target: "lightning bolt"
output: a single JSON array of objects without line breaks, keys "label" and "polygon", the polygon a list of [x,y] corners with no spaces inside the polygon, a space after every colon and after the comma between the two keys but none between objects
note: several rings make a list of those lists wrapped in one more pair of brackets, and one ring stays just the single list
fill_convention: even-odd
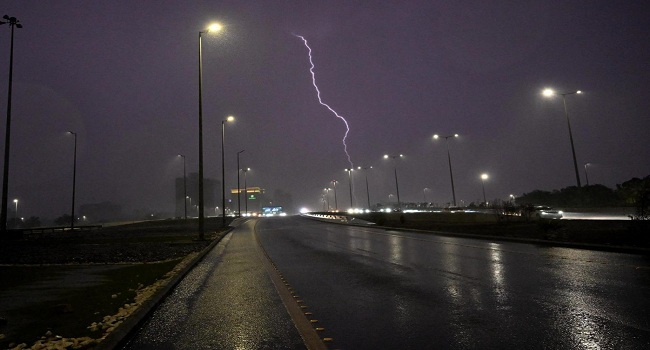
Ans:
[{"label": "lightning bolt", "polygon": [[338,118],[344,122],[346,129],[346,131],[342,140],[342,141],[347,158],[351,168],[355,167],[354,166],[347,148],[346,140],[348,136],[350,130],[349,125],[347,121],[344,117],[340,115],[332,108],[327,104],[323,102],[320,91],[316,83],[315,73],[314,70],[315,66],[313,62],[312,55],[312,50],[308,44],[307,40],[302,36],[296,34],[292,34],[301,39],[308,50],[309,56],[309,61],[311,65],[310,71],[312,78],[312,83],[317,93],[317,97],[320,104],[325,107],[330,111]]}]

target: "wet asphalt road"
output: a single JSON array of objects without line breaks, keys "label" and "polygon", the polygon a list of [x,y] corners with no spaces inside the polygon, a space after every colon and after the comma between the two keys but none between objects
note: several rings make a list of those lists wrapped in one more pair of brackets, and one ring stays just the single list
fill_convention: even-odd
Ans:
[{"label": "wet asphalt road", "polygon": [[260,254],[253,232],[254,221],[249,221],[233,230],[186,276],[153,314],[148,321],[124,349],[148,350],[146,349],[306,349],[303,341],[290,318],[261,260],[266,258]]},{"label": "wet asphalt road", "polygon": [[297,349],[305,347],[262,263],[264,256],[257,251],[253,229],[276,267],[299,296],[315,327],[322,327],[320,337],[332,337],[329,349],[649,349],[650,342],[650,258],[642,256],[438,236],[322,223],[299,217],[252,220],[234,230],[181,283],[129,345],[129,349]]},{"label": "wet asphalt road", "polygon": [[334,341],[329,348],[348,349],[650,349],[650,259],[641,256],[478,240],[328,224],[296,218],[262,220],[257,227],[259,237],[270,257]]}]

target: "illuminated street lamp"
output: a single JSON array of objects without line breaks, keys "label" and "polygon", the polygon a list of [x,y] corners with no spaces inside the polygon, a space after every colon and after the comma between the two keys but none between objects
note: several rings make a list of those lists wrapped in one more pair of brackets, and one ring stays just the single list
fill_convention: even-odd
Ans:
[{"label": "illuminated street lamp", "polygon": [[339,212],[338,211],[337,195],[336,188],[336,184],[339,182],[336,180],[332,180],[331,182],[333,185],[334,196],[335,202],[335,211]]},{"label": "illuminated street lamp", "polygon": [[368,177],[368,170],[374,168],[371,166],[367,167],[363,167],[359,166],[358,169],[361,170],[361,169],[365,170],[365,180],[367,195],[367,199],[368,209],[370,209],[370,198],[369,194]]},{"label": "illuminated street lamp", "polygon": [[485,181],[489,178],[488,174],[484,173],[480,175],[480,177],[482,181],[482,188],[483,192],[484,202],[487,208],[487,202],[485,192],[485,185],[484,187]]},{"label": "illuminated street lamp", "polygon": [[580,189],[581,185],[580,178],[578,169],[576,156],[574,144],[569,117],[567,109],[566,99],[566,95],[579,94],[583,93],[579,90],[571,92],[558,93],[551,89],[547,88],[547,89],[543,90],[542,94],[546,97],[551,97],[555,95],[561,95],[563,99],[564,108],[569,132],[571,148],[572,152],[575,172],[577,185]]},{"label": "illuminated street lamp", "polygon": [[17,213],[18,215],[18,204],[19,200],[18,199],[14,199],[13,201],[15,205],[15,219],[16,221],[18,217]]},{"label": "illuminated street lamp", "polygon": [[425,187],[423,190],[424,203],[427,203],[427,197],[426,195],[427,191],[430,191],[430,189]]},{"label": "illuminated street lamp", "polygon": [[394,163],[394,174],[396,187],[397,201],[398,204],[397,209],[401,209],[401,204],[399,192],[398,180],[396,166],[397,165],[395,161],[396,158],[404,158],[403,154],[395,155],[391,155],[385,154],[383,159],[393,159]]},{"label": "illuminated street lamp", "polygon": [[457,134],[446,136],[440,136],[436,134],[434,134],[432,139],[444,138],[447,148],[448,160],[451,183],[453,201],[453,205],[456,206],[456,200],[454,183],[453,176],[452,167],[449,148],[448,141],[449,138],[456,138],[460,136]]},{"label": "illuminated street lamp", "polygon": [[353,198],[352,187],[352,179],[351,174],[353,170],[352,168],[348,169],[346,168],[345,170],[348,174],[349,181],[349,185],[350,203],[350,208],[354,208]]},{"label": "illuminated street lamp", "polygon": [[222,214],[223,212],[222,221],[222,227],[226,228],[226,222],[225,189],[225,152],[224,148],[225,140],[225,122],[234,122],[235,118],[232,116],[228,116],[224,121],[223,119],[221,123],[222,129],[221,149],[222,173]]},{"label": "illuminated street lamp", "polygon": [[238,213],[238,217],[241,217],[240,195],[241,194],[240,179],[240,154],[244,152],[246,150],[242,150],[238,152],[237,153],[237,191]]},{"label": "illuminated street lamp", "polygon": [[204,31],[199,31],[199,53],[198,51],[199,59],[199,180],[199,206],[199,239],[204,240],[204,196],[203,189],[204,185],[203,166],[203,144],[202,113],[202,33],[217,32],[221,30],[222,26],[217,23],[213,23]]},{"label": "illuminated street lamp", "polygon": [[69,134],[74,135],[74,150],[73,173],[73,179],[72,194],[71,217],[71,231],[75,230],[74,229],[75,215],[75,201],[76,179],[76,171],[77,149],[77,134],[71,131],[68,131]]},{"label": "illuminated street lamp", "polygon": [[10,17],[4,14],[3,19],[6,21],[0,21],[0,25],[7,24],[11,27],[10,52],[8,86],[7,111],[5,134],[4,161],[4,165],[2,191],[2,201],[0,213],[0,232],[6,232],[7,228],[7,212],[8,190],[9,161],[10,149],[11,114],[12,90],[13,68],[14,28],[22,28],[19,20],[14,17]]},{"label": "illuminated street lamp", "polygon": [[585,163],[584,166],[585,175],[586,179],[586,186],[589,186],[589,181],[587,167],[591,165],[591,163]]},{"label": "illuminated street lamp", "polygon": [[184,219],[187,220],[187,197],[188,199],[186,188],[186,159],[185,155],[179,154],[178,153],[178,157],[182,157],[183,161],[183,172],[184,176],[183,177],[184,197]]}]

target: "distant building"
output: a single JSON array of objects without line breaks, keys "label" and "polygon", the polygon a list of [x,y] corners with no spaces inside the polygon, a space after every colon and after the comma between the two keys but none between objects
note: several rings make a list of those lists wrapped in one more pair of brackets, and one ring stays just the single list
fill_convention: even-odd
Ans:
[{"label": "distant building", "polygon": [[[175,179],[175,217],[184,217],[185,213],[185,200],[187,203],[187,217],[198,217],[199,191],[199,178],[198,173],[191,173],[187,175],[186,183],[187,193],[187,198],[185,198],[184,187],[184,179],[181,177]],[[214,216],[218,213],[220,216],[221,210],[216,208],[220,205],[220,201],[217,201],[217,198],[221,198],[218,192],[220,188],[220,182],[216,180],[208,178],[204,178],[204,216]]]},{"label": "distant building", "polygon": [[238,195],[237,197],[238,192],[241,193],[240,197],[241,203],[240,205],[242,214],[247,212],[253,214],[257,214],[261,213],[263,205],[265,207],[266,201],[265,190],[259,187],[248,187],[245,189],[231,189],[231,194],[230,205],[232,212],[236,213],[238,209],[238,203],[237,205]]}]

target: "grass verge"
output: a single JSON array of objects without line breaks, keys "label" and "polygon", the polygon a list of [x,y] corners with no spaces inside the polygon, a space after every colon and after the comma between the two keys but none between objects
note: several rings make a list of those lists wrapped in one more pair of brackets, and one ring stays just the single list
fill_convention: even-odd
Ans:
[{"label": "grass verge", "polygon": [[[129,265],[95,265],[73,266],[66,265],[46,266],[0,266],[0,296],[15,296],[0,303],[0,316],[6,319],[7,323],[0,331],[6,337],[0,340],[0,348],[6,349],[12,344],[26,343],[31,344],[47,334],[58,335],[64,337],[87,337],[96,338],[101,337],[101,331],[92,331],[87,328],[94,322],[100,322],[104,316],[116,314],[119,308],[134,301],[137,289],[151,284],[173,269],[180,259],[163,262]],[[44,300],[34,303],[30,299],[39,297]]]}]

